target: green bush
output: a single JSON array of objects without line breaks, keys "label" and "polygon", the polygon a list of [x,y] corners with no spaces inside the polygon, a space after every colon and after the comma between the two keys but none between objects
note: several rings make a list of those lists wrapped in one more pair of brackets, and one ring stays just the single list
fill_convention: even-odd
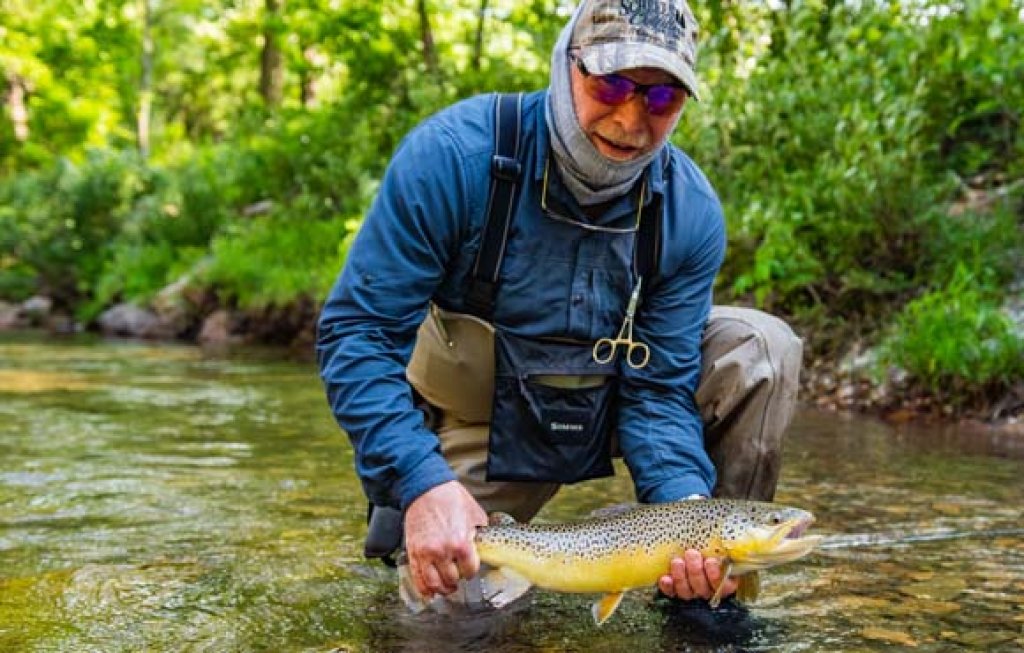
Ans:
[{"label": "green bush", "polygon": [[16,176],[0,185],[0,238],[11,267],[32,269],[35,273],[38,291],[51,295],[59,304],[72,305],[88,292],[103,264],[108,245],[120,231],[124,208],[132,202],[141,189],[142,170],[133,156],[115,152],[91,151],[85,163],[78,165],[61,159],[49,168]]},{"label": "green bush", "polygon": [[882,344],[880,361],[903,368],[915,383],[940,399],[956,404],[984,399],[987,392],[990,399],[1024,377],[1024,339],[1008,316],[1000,309],[993,290],[986,286],[986,280],[960,265],[948,285],[926,294],[911,302],[896,316],[894,328]]},{"label": "green bush", "polygon": [[215,288],[222,302],[248,309],[279,307],[302,298],[319,299],[326,295],[341,268],[351,235],[357,229],[359,221],[353,218],[337,217],[327,220],[290,219],[277,215],[235,222],[214,239],[211,249],[212,261],[200,274],[200,280]]}]

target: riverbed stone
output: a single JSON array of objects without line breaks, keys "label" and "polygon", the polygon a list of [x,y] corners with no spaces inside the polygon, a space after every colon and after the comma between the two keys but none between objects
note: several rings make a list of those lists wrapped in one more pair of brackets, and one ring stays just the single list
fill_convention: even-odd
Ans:
[{"label": "riverbed stone", "polygon": [[115,306],[102,313],[98,319],[98,324],[102,333],[108,336],[153,339],[167,338],[173,336],[173,328],[161,320],[154,312],[132,304],[123,303]]},{"label": "riverbed stone", "polygon": [[153,311],[170,332],[177,336],[186,333],[195,322],[196,318],[194,314],[195,308],[188,298],[187,293],[192,280],[191,275],[185,275],[159,291],[153,298],[151,305]]},{"label": "riverbed stone", "polygon": [[0,301],[0,330],[6,330],[23,328],[28,326],[28,321],[24,315],[20,305]]},{"label": "riverbed stone", "polygon": [[217,309],[204,320],[197,340],[203,345],[216,347],[241,343],[244,339],[241,335],[235,332],[235,325],[237,321],[230,311],[226,309]]},{"label": "riverbed stone", "polygon": [[50,314],[53,308],[53,301],[48,297],[38,295],[29,298],[23,302],[21,306],[22,312],[32,325],[40,325],[44,323]]}]

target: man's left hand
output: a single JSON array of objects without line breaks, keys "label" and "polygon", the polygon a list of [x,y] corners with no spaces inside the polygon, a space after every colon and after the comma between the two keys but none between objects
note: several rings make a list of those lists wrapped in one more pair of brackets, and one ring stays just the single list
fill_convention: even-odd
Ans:
[{"label": "man's left hand", "polygon": [[[658,587],[665,596],[687,600],[701,598],[706,600],[711,598],[722,581],[722,572],[720,560],[716,558],[704,558],[699,551],[691,549],[686,551],[682,558],[673,558],[670,564],[669,573],[659,578]],[[738,579],[730,578],[725,581],[725,586],[720,596],[724,598],[735,593],[738,586]]]}]

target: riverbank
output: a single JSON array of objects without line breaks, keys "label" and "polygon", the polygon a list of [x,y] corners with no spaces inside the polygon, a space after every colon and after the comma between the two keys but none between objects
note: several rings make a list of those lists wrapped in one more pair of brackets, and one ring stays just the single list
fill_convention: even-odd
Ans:
[{"label": "riverbank", "polygon": [[[53,307],[48,297],[34,297],[18,305],[0,303],[0,330],[31,330],[66,336],[91,329],[106,337],[194,343],[203,347],[220,350],[236,346],[265,345],[283,347],[300,357],[311,356],[315,339],[315,320],[320,308],[312,299],[304,299],[287,306],[244,310],[220,305],[214,293],[189,287],[184,281],[164,289],[149,308],[120,303],[105,311],[87,328]],[[891,369],[884,375],[877,374],[874,353],[854,344],[847,352],[835,357],[816,356],[806,351],[800,391],[801,400],[820,409],[833,412],[873,415],[892,423],[957,423],[969,429],[998,431],[1024,435],[1024,378],[1007,391],[956,404],[942,402],[917,385],[901,370]]]}]

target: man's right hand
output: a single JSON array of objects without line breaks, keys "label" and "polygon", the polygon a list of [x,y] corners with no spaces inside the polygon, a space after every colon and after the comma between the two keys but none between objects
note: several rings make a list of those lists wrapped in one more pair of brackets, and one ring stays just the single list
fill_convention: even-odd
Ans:
[{"label": "man's right hand", "polygon": [[405,514],[405,547],[412,579],[419,593],[427,599],[437,594],[449,594],[456,591],[459,578],[470,578],[478,572],[480,563],[473,542],[477,526],[487,526],[486,513],[460,482],[452,481],[434,487],[418,497],[408,507]]}]

